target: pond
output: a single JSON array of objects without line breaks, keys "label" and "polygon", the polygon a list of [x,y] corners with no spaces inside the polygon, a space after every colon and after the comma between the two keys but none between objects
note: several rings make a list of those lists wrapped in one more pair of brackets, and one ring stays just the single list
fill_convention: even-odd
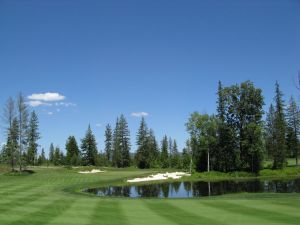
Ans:
[{"label": "pond", "polygon": [[238,181],[229,181],[207,182],[202,181],[186,182],[167,182],[155,184],[144,184],[125,186],[116,186],[102,187],[83,190],[86,192],[94,194],[98,196],[115,197],[142,198],[195,198],[209,196],[214,196],[233,193],[243,193],[241,192],[256,193],[268,192],[279,193],[291,193],[293,192],[300,193],[300,178],[296,179],[282,180],[260,180],[258,179]]}]

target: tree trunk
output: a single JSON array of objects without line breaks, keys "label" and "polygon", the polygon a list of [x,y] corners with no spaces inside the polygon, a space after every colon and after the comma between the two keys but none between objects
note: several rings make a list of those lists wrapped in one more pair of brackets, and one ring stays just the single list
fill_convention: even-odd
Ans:
[{"label": "tree trunk", "polygon": [[210,153],[208,148],[207,161],[207,172],[210,172]]}]

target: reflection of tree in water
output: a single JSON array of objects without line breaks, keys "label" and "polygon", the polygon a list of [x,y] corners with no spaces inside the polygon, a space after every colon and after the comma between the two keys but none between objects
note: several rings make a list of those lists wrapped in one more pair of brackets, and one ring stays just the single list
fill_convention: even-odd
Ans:
[{"label": "reflection of tree in water", "polygon": [[200,182],[196,182],[192,183],[193,196],[195,197],[208,196],[208,189],[207,182],[199,181]]},{"label": "reflection of tree in water", "polygon": [[162,182],[161,187],[162,194],[164,198],[168,198],[169,196],[169,183],[163,183]]},{"label": "reflection of tree in water", "polygon": [[190,197],[192,193],[191,194],[192,188],[192,183],[190,182],[183,182],[184,189],[186,192],[187,196],[185,197]]},{"label": "reflection of tree in water", "polygon": [[173,182],[175,183],[171,183],[171,187],[175,190],[176,193],[178,193],[181,183],[182,182]]},{"label": "reflection of tree in water", "polygon": [[286,180],[282,181],[278,180],[269,181],[265,181],[265,187],[264,185],[265,190],[264,191],[272,192],[285,193],[300,192],[300,179],[295,179],[297,180]]},{"label": "reflection of tree in water", "polygon": [[151,185],[136,186],[135,191],[136,189],[136,191],[140,197],[159,197],[160,190],[158,185],[156,184],[149,184]]},{"label": "reflection of tree in water", "polygon": [[124,186],[123,189],[123,196],[126,197],[130,197],[131,191],[131,190],[130,186]]},{"label": "reflection of tree in water", "polygon": [[[270,181],[254,179],[256,180],[240,181],[232,181],[210,182],[211,183],[201,181],[197,182],[182,182],[153,184],[137,186],[105,187],[98,188],[92,189],[87,189],[86,192],[92,193],[101,196],[135,197],[162,197],[166,198],[173,197],[178,197],[177,193],[180,192],[180,197],[198,197],[212,195],[220,195],[229,193],[250,192],[279,192],[283,193],[296,192],[300,193],[300,179],[290,180],[268,180]],[[181,189],[181,184],[183,186]]]}]

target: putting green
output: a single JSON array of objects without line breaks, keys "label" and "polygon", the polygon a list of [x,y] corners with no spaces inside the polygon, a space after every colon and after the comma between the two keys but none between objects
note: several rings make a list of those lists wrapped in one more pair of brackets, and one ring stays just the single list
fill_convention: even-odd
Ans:
[{"label": "putting green", "polygon": [[189,224],[193,225],[238,224],[260,225],[287,224],[300,224],[300,194],[242,194],[228,195],[212,198],[190,199],[147,199],[101,198],[77,192],[82,188],[103,185],[111,183],[121,182],[127,177],[139,176],[152,171],[130,170],[114,170],[103,173],[93,174],[79,174],[75,171],[59,168],[51,168],[45,169],[37,168],[34,174],[23,176],[16,176],[0,175],[0,225],[21,225],[25,224],[32,225],[53,224],[62,225],[91,225],[100,224],[129,225],[133,224],[140,225],[177,225]]}]

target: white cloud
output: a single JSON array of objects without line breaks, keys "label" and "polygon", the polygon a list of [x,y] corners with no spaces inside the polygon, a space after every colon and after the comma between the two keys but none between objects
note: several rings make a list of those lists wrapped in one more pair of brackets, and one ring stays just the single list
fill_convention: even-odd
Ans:
[{"label": "white cloud", "polygon": [[53,112],[48,112],[47,114],[51,116],[52,114],[53,116]]},{"label": "white cloud", "polygon": [[132,111],[131,116],[136,117],[145,117],[149,115],[149,113],[145,112],[133,112]]},{"label": "white cloud", "polygon": [[77,105],[77,104],[69,102],[56,102],[55,105],[57,106],[72,107],[76,107]]},{"label": "white cloud", "polygon": [[97,127],[101,127],[103,125],[101,123],[97,123],[96,125]]},{"label": "white cloud", "polygon": [[32,101],[28,101],[27,104],[32,107],[36,107],[44,105],[47,106],[51,106],[52,104],[44,102],[38,100],[34,100]]},{"label": "white cloud", "polygon": [[62,110],[58,108],[58,109],[55,110],[58,112],[60,112]]},{"label": "white cloud", "polygon": [[45,102],[54,101],[61,101],[65,99],[66,97],[58,93],[46,92],[48,93],[40,93],[36,94],[36,93],[29,96],[28,97],[29,100],[38,101],[47,101]]}]

